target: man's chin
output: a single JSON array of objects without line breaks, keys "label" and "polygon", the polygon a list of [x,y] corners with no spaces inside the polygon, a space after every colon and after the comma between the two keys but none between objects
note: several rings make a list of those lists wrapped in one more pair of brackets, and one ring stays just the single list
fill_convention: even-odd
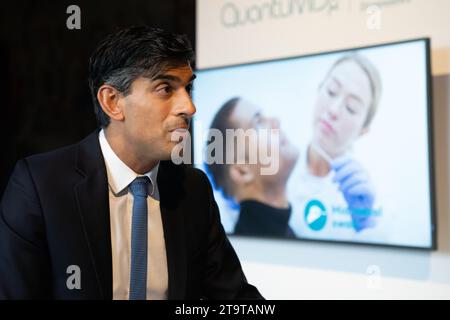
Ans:
[{"label": "man's chin", "polygon": [[172,142],[168,148],[168,150],[165,154],[165,160],[170,160],[174,163],[176,164],[185,163],[190,163],[188,162],[192,160],[190,158],[188,159],[185,157],[189,157],[191,153],[191,150],[185,148],[190,148],[190,146],[183,143],[176,143]]}]

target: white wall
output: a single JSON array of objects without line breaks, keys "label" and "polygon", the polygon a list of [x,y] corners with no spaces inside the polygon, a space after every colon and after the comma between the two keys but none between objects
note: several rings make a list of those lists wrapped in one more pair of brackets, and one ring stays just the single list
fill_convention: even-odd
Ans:
[{"label": "white wall", "polygon": [[[241,259],[249,281],[256,285],[266,298],[281,299],[388,298],[441,298],[450,299],[450,210],[449,195],[450,175],[449,171],[450,155],[449,145],[450,99],[450,1],[446,0],[314,0],[197,0],[197,66],[201,68],[347,48],[427,36],[432,38],[435,165],[438,231],[438,250],[433,252],[404,249],[312,242],[271,240],[231,237],[231,241]],[[236,12],[242,17],[248,11],[250,16],[247,22],[231,26]],[[296,10],[282,17],[277,14],[287,8],[291,2]],[[304,4],[303,11],[299,14],[299,7]],[[370,6],[379,3],[384,5],[376,7]]]}]

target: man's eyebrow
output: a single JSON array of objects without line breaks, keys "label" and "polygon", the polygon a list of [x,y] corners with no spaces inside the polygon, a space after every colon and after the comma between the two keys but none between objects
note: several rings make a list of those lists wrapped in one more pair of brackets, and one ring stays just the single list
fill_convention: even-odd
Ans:
[{"label": "man's eyebrow", "polygon": [[[166,74],[160,74],[151,79],[153,80],[151,81],[164,80],[173,82],[177,82],[180,83],[184,81],[180,78],[180,77],[172,75]],[[188,82],[188,83],[191,82],[197,77],[196,74],[193,74],[190,78]]]}]

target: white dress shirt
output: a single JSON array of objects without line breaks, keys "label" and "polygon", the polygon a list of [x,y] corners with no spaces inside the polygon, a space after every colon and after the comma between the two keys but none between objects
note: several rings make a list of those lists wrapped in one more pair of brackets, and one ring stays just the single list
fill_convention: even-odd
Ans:
[{"label": "white dress shirt", "polygon": [[[131,247],[131,231],[133,196],[128,189],[129,184],[139,175],[131,169],[114,153],[107,140],[102,129],[99,134],[99,140],[106,167],[109,189],[109,202],[112,249],[113,293],[113,300],[129,300],[130,275]],[[157,183],[158,162],[156,167],[145,174],[151,181],[149,194],[147,198],[148,210],[148,246],[147,269],[147,300],[160,300],[167,299],[168,280],[166,250],[160,208],[159,193]]]}]

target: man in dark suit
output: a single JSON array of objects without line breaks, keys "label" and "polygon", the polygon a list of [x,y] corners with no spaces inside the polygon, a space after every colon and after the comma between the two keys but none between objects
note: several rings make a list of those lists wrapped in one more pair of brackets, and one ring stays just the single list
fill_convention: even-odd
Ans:
[{"label": "man in dark suit", "polygon": [[209,181],[201,171],[182,165],[176,165],[170,160],[172,151],[179,141],[187,137],[190,120],[195,112],[191,97],[191,90],[194,77],[190,64],[193,54],[188,40],[184,37],[145,27],[132,27],[107,37],[94,52],[89,63],[89,82],[96,112],[101,128],[77,144],[44,154],[29,157],[18,162],[2,198],[0,209],[0,299],[201,299],[262,299],[258,290],[247,282],[238,259],[224,232]]}]

